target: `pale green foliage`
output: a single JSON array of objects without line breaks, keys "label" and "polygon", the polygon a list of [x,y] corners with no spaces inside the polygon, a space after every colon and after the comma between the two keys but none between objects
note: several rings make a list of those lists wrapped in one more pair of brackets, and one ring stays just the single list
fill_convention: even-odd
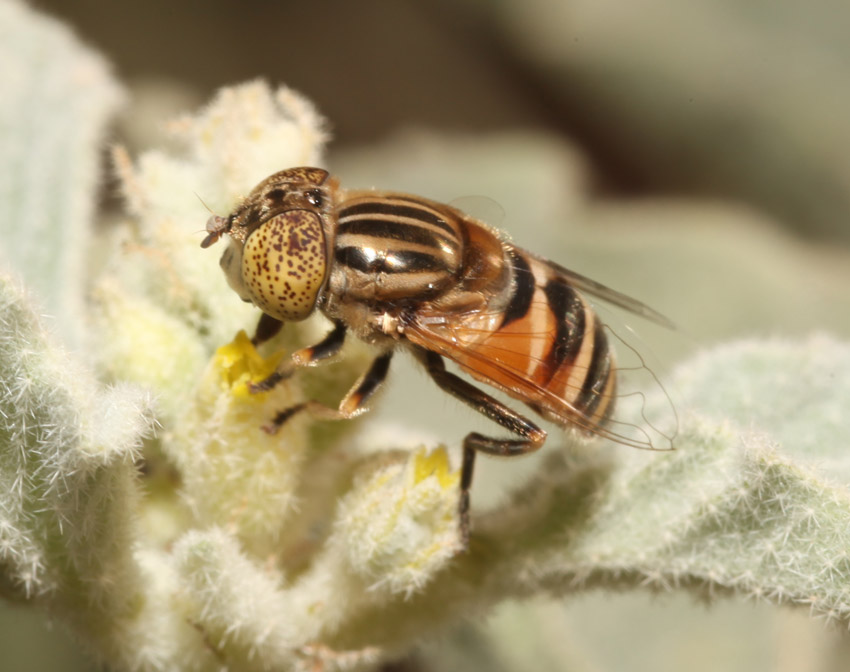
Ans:
[{"label": "pale green foliage", "polygon": [[335,556],[345,556],[355,573],[364,579],[372,591],[384,590],[392,594],[401,593],[408,597],[418,590],[461,549],[457,532],[456,501],[445,496],[446,490],[452,491],[458,485],[458,474],[450,473],[445,450],[439,450],[428,456],[420,449],[411,460],[398,456],[381,469],[368,468],[366,479],[358,479],[353,489],[340,504],[341,514],[329,546]]},{"label": "pale green foliage", "polygon": [[[227,288],[213,251],[198,248],[205,212],[193,192],[222,214],[265,175],[286,166],[321,162],[323,123],[307,102],[289,90],[253,83],[221,91],[207,108],[174,126],[183,141],[179,156],[155,150],[134,161],[119,150],[116,158],[133,219],[111,231],[109,263],[93,281],[91,320],[98,334],[89,356],[115,385],[108,387],[46,335],[31,301],[15,279],[0,278],[0,587],[4,596],[43,606],[66,620],[93,652],[116,669],[163,670],[367,669],[454,621],[511,597],[574,592],[591,588],[685,590],[701,596],[735,594],[780,604],[803,604],[827,618],[850,622],[846,587],[850,581],[850,499],[847,494],[850,387],[850,346],[825,335],[792,342],[763,340],[731,344],[704,352],[680,367],[670,380],[682,421],[675,452],[649,453],[588,441],[564,446],[563,435],[552,435],[537,472],[494,509],[475,508],[470,549],[460,554],[456,514],[458,477],[441,446],[403,452],[384,442],[365,453],[352,448],[356,422],[330,430],[306,417],[295,417],[273,436],[262,430],[278,410],[323,391],[336,400],[366,362],[359,354],[317,372],[303,372],[267,394],[249,394],[245,383],[263,378],[284,355],[282,338],[257,353],[240,329],[251,329],[257,315]],[[144,444],[146,494],[139,492],[140,446],[151,433],[154,414],[160,427]],[[321,321],[302,325],[295,335],[302,344],[322,333]],[[68,175],[67,187],[86,202],[93,195]],[[659,391],[649,408],[666,400]],[[5,198],[0,209],[18,208]]]},{"label": "pale green foliage", "polygon": [[[256,310],[233,299],[218,265],[199,250],[203,223],[209,215],[200,199],[216,212],[226,212],[263,177],[282,166],[318,163],[323,139],[323,121],[306,101],[285,88],[274,94],[259,82],[221,92],[215,101],[197,116],[172,123],[171,128],[186,151],[176,156],[158,152],[145,153],[134,166],[124,150],[116,150],[115,159],[129,207],[136,218],[113,233],[115,252],[107,272],[98,280],[94,291],[97,303],[94,317],[101,365],[110,376],[138,381],[156,388],[164,410],[171,416],[179,412],[187,388],[197,379],[212,349],[223,344],[254,318]],[[154,365],[147,357],[154,357],[164,364]]]},{"label": "pale green foliage", "polygon": [[[232,528],[242,543],[260,557],[273,553],[279,546],[284,526],[296,504],[295,495],[307,446],[306,429],[303,418],[296,417],[274,436],[262,430],[277,411],[291,406],[302,399],[295,385],[281,385],[266,393],[251,396],[244,384],[250,379],[259,380],[273,371],[273,367],[265,366],[242,331],[239,341],[220,349],[202,377],[196,394],[175,428],[173,440],[164,443],[163,448],[183,474],[183,495],[200,525],[219,525]],[[250,371],[245,362],[251,354],[256,369]]]},{"label": "pale green foliage", "polygon": [[21,2],[9,0],[0,3],[0,88],[4,98],[0,110],[0,194],[3,216],[0,226],[3,242],[0,254],[3,263],[22,275],[53,317],[69,345],[77,345],[82,336],[83,287],[87,248],[93,226],[94,201],[91,196],[99,181],[100,156],[92,148],[103,139],[104,124],[122,99],[122,92],[109,75],[107,65],[98,55],[81,48],[69,29],[55,20],[33,14]]},{"label": "pale green foliage", "polygon": [[145,394],[126,387],[102,390],[88,372],[75,366],[44,332],[21,289],[7,277],[0,277],[0,479],[0,560],[3,594],[21,599],[40,599],[80,615],[78,627],[97,641],[103,623],[135,610],[143,587],[131,553],[135,537],[133,521],[140,503],[134,463],[142,436],[150,429],[151,419]]}]

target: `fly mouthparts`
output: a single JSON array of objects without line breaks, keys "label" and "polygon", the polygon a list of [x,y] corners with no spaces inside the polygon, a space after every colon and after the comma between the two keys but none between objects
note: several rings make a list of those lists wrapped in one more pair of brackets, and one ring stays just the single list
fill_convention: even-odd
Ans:
[{"label": "fly mouthparts", "polygon": [[228,227],[229,222],[229,218],[216,215],[212,215],[207,221],[205,228],[208,234],[202,242],[201,247],[205,249],[217,242]]},{"label": "fly mouthparts", "polygon": [[217,242],[221,234],[217,232],[212,232],[207,235],[201,243],[201,248],[207,248]]}]

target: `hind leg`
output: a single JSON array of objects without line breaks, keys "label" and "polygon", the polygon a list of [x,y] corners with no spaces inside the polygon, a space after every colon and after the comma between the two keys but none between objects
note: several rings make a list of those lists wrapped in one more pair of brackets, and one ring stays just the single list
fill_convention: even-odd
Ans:
[{"label": "hind leg", "polygon": [[460,489],[459,513],[461,538],[465,548],[468,547],[470,525],[469,514],[469,492],[472,480],[476,455],[478,451],[499,456],[514,456],[526,454],[536,450],[545,442],[546,432],[532,422],[458,376],[447,371],[441,356],[430,351],[418,350],[416,355],[425,365],[428,372],[440,388],[457,398],[484,415],[520,437],[519,439],[499,439],[487,437],[475,432],[471,433],[464,439]]}]

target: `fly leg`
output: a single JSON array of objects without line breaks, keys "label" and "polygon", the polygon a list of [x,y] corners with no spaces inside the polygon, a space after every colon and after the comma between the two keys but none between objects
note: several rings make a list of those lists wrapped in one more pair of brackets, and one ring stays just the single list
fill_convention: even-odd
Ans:
[{"label": "fly leg", "polygon": [[255,347],[269,340],[279,333],[283,325],[283,321],[277,319],[263,312],[256,327],[255,334],[251,340]]},{"label": "fly leg", "polygon": [[469,494],[477,451],[499,456],[514,456],[526,454],[536,450],[545,442],[546,432],[524,417],[456,375],[446,371],[442,356],[419,348],[416,352],[418,358],[424,363],[428,372],[440,388],[457,398],[521,438],[517,439],[495,439],[473,432],[466,436],[463,443],[463,458],[461,474],[459,509],[461,539],[465,549],[468,547],[470,526],[469,507]]},{"label": "fly leg", "polygon": [[[253,393],[270,390],[283,380],[287,379],[299,368],[315,365],[337,354],[345,341],[346,327],[340,322],[335,322],[335,326],[324,339],[315,345],[298,350],[292,354],[291,358],[285,361],[268,377],[257,383],[250,383],[249,388]],[[261,318],[253,341],[255,345],[271,337],[279,331],[283,323],[264,314]]]},{"label": "fly leg", "polygon": [[378,356],[367,371],[355,384],[336,409],[331,408],[317,401],[305,401],[283,410],[278,413],[269,425],[262,427],[267,433],[274,434],[295,414],[306,411],[317,418],[328,420],[339,420],[353,418],[367,410],[366,403],[373,395],[384,381],[388,372],[392,354],[391,350]]}]

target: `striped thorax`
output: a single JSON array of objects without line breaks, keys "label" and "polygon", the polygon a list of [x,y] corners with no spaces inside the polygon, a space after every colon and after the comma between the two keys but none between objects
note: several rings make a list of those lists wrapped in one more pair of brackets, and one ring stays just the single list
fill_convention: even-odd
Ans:
[{"label": "striped thorax", "polygon": [[435,204],[401,195],[364,192],[349,192],[337,206],[334,252],[334,261],[339,276],[329,289],[347,301],[392,302],[416,302],[425,300],[447,290],[455,283],[463,265],[463,237],[460,223]]}]

